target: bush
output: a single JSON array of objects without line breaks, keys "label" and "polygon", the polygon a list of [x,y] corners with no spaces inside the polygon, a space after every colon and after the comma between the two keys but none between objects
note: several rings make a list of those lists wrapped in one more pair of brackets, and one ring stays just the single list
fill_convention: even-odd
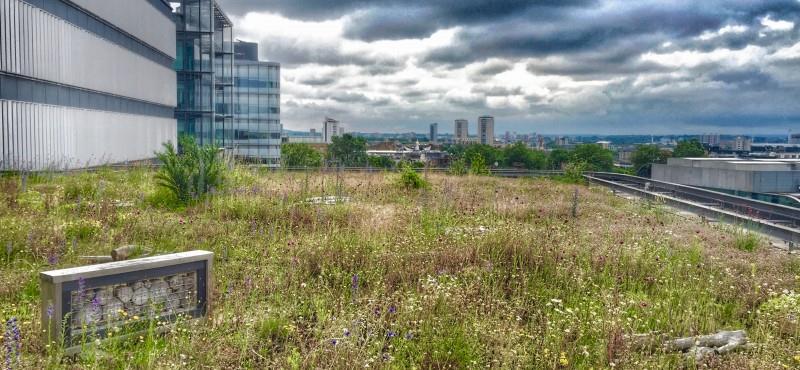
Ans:
[{"label": "bush", "polygon": [[282,164],[285,167],[304,167],[317,168],[322,166],[322,154],[316,150],[311,145],[304,143],[288,143],[281,146]]},{"label": "bush", "polygon": [[164,144],[164,152],[156,153],[157,158],[163,163],[155,177],[159,186],[167,189],[172,192],[180,203],[186,203],[193,199],[201,196],[222,185],[224,180],[225,165],[217,148],[213,146],[199,146],[192,136],[182,136],[179,140],[182,153],[178,153],[170,142]]},{"label": "bush", "polygon": [[760,240],[759,236],[752,232],[744,230],[741,230],[736,232],[734,240],[734,247],[740,250],[748,252],[752,252],[756,250],[760,244]]},{"label": "bush", "polygon": [[452,175],[457,175],[459,176],[467,174],[467,169],[466,162],[463,158],[459,158],[461,159],[454,160],[451,164],[448,170],[448,173]]},{"label": "bush", "polygon": [[406,164],[401,164],[401,171],[399,181],[401,186],[407,189],[416,189],[427,188],[429,185],[412,167]]},{"label": "bush", "polygon": [[473,175],[489,175],[490,171],[489,170],[482,155],[476,154],[471,158],[470,173]]},{"label": "bush", "polygon": [[564,176],[563,178],[566,182],[571,183],[579,184],[584,182],[583,174],[587,169],[588,165],[584,162],[571,162],[566,165],[564,169]]}]

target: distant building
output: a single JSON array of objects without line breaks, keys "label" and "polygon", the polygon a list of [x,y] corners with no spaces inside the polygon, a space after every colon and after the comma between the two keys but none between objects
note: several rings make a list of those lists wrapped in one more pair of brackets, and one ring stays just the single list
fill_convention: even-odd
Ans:
[{"label": "distant building", "polygon": [[169,4],[162,1],[127,0],[123,1],[94,1],[84,0],[62,1],[1,0],[0,5],[0,171],[19,170],[69,169],[153,158],[164,142],[176,142],[177,134],[174,110],[176,103],[176,73],[173,68],[175,60],[176,32]]},{"label": "distant building", "polygon": [[611,145],[611,142],[609,141],[599,141],[595,143],[598,145],[599,145],[604,149],[610,149]]},{"label": "distant building", "polygon": [[800,189],[800,161],[794,160],[777,160],[773,159],[751,160],[735,158],[669,158],[667,164],[653,164],[652,178],[656,180],[714,189],[750,193],[797,193]]},{"label": "distant building", "polygon": [[332,143],[332,138],[339,135],[339,126],[340,122],[334,119],[326,117],[323,123],[323,131],[322,129],[323,139],[324,143]]},{"label": "distant building", "polygon": [[753,143],[749,154],[751,157],[762,158],[787,159],[800,159],[800,144],[772,143]]},{"label": "distant building", "polygon": [[752,140],[747,137],[739,136],[733,141],[733,145],[732,150],[738,152],[750,152],[751,148]]},{"label": "distant building", "polygon": [[383,143],[367,150],[367,154],[373,156],[378,156],[390,158],[396,162],[403,161],[419,161],[431,166],[443,166],[447,165],[449,157],[449,153],[439,150],[434,150],[431,145],[423,147],[417,140],[414,146],[408,146],[397,143],[389,145],[395,148],[387,148],[388,143]]},{"label": "distant building", "polygon": [[429,135],[429,139],[432,144],[438,144],[438,123],[431,123],[430,126]]},{"label": "distant building", "polygon": [[569,138],[565,136],[561,136],[556,139],[556,145],[561,147],[568,146],[570,143]]},{"label": "distant building", "polygon": [[469,131],[468,126],[469,128],[468,120],[464,119],[456,119],[455,124],[454,135],[455,143],[467,143],[469,136]]},{"label": "distant building", "polygon": [[800,144],[800,133],[789,134],[789,139],[788,139],[790,144]]},{"label": "distant building", "polygon": [[258,61],[258,43],[252,42],[248,42],[237,40],[234,44],[234,56],[236,61],[243,60]]},{"label": "distant building", "polygon": [[315,129],[312,129],[308,132],[304,132],[284,131],[282,135],[282,143],[294,143],[317,144],[324,144],[324,139],[322,133],[318,133]]},{"label": "distant building", "polygon": [[482,116],[478,118],[478,134],[480,139],[480,143],[484,145],[494,145],[494,117],[490,116]]},{"label": "distant building", "polygon": [[[234,68],[234,115],[233,124],[224,128],[226,140],[225,146],[232,149],[235,156],[249,161],[261,163],[274,167],[279,166],[281,155],[280,151],[282,128],[280,117],[280,63],[257,61],[258,45],[254,43],[245,43],[237,40],[234,44],[234,50],[242,50],[240,44],[244,44],[246,52],[243,57],[235,59]],[[253,56],[257,59],[246,59]]]},{"label": "distant building", "polygon": [[701,144],[703,144],[709,147],[716,147],[720,145],[720,134],[716,134],[712,133],[713,134],[704,134],[702,135],[700,140]]},{"label": "distant building", "polygon": [[338,136],[344,136],[345,132],[345,131],[344,127],[340,126],[338,128]]}]

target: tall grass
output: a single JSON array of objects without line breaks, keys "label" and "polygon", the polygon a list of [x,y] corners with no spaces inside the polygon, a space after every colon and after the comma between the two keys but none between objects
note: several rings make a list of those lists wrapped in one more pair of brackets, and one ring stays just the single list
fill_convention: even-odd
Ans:
[{"label": "tall grass", "polygon": [[[779,368],[800,366],[800,337],[791,325],[800,269],[798,258],[760,247],[751,252],[738,249],[732,231],[711,227],[615,197],[603,189],[578,186],[581,212],[573,219],[570,204],[576,187],[545,180],[429,175],[427,191],[410,191],[397,185],[397,174],[365,173],[360,174],[260,172],[234,168],[218,195],[178,208],[163,207],[150,200],[160,191],[154,171],[107,171],[60,175],[30,183],[26,193],[19,192],[19,178],[0,178],[0,234],[0,247],[11,241],[13,251],[0,262],[0,323],[16,317],[22,337],[19,367],[24,368],[448,368],[697,368]],[[56,346],[46,347],[39,315],[39,271],[79,265],[78,256],[107,253],[110,247],[125,244],[145,245],[159,254],[201,248],[215,252],[211,314],[205,321],[183,322],[162,335],[147,321],[145,335],[87,346],[85,355],[66,359]],[[679,354],[633,350],[629,335],[653,332],[669,337],[705,334],[725,329],[746,329],[755,348],[696,365]],[[307,198],[339,193],[352,198],[350,202],[327,205],[308,203]],[[78,201],[72,184],[90,184],[99,191]]]}]

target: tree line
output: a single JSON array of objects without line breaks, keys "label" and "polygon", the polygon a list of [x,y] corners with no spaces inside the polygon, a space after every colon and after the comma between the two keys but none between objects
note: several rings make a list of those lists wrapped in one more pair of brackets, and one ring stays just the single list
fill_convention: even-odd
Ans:
[{"label": "tree line", "polygon": [[[444,149],[450,156],[451,167],[457,172],[466,171],[481,172],[490,168],[516,168],[534,170],[562,170],[568,167],[582,171],[613,171],[620,170],[614,166],[614,152],[597,144],[578,144],[572,149],[556,148],[548,152],[530,148],[521,142],[502,147],[478,144],[459,144],[445,145]],[[325,154],[308,144],[298,143],[291,143],[282,145],[282,163],[284,167],[302,167],[317,168],[326,163],[330,166],[392,168],[398,166],[393,159],[385,157],[368,155],[366,139],[346,134],[332,139]],[[696,140],[680,141],[672,152],[661,149],[654,145],[639,145],[632,155],[633,173],[641,175],[649,175],[651,164],[656,163],[665,163],[668,157],[698,157],[705,156],[705,148]],[[422,167],[423,163],[406,163],[412,167]]]}]

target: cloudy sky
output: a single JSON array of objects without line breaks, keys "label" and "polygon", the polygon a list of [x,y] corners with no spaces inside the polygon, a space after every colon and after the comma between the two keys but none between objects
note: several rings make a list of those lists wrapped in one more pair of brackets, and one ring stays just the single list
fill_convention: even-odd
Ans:
[{"label": "cloudy sky", "polygon": [[495,115],[498,135],[505,131],[549,133],[785,133],[790,129],[800,133],[800,0],[335,0],[217,0],[234,21],[236,38],[260,43],[260,59],[282,62],[282,120],[286,129],[300,130],[319,126],[325,114],[341,120],[350,131],[425,132],[430,122],[439,122],[441,132],[452,132],[454,118],[468,118],[474,132],[478,115]]}]

